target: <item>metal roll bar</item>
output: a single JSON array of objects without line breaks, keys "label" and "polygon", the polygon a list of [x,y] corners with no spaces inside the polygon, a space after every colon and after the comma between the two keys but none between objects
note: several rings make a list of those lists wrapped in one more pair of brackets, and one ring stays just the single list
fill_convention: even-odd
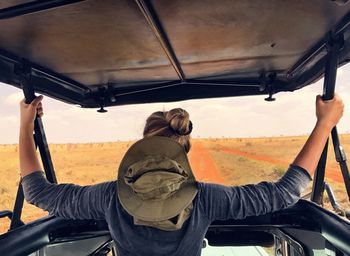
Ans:
[{"label": "metal roll bar", "polygon": [[[40,117],[36,117],[34,124],[34,131],[33,135],[36,147],[39,149],[40,154],[47,180],[52,183],[57,183],[57,181],[54,169],[52,162],[51,156],[45,134],[43,123]],[[23,91],[26,103],[29,104],[36,98],[33,86],[31,82],[31,68],[25,63],[21,66],[16,67],[16,73],[19,77]],[[17,193],[10,226],[10,230],[18,227],[22,225],[21,216],[24,200],[24,195],[22,185],[20,181]]]},{"label": "metal roll bar", "polygon": [[[338,62],[338,55],[342,48],[344,43],[343,35],[339,35],[335,37],[334,34],[330,34],[328,43],[327,47],[327,51],[325,71],[323,93],[323,100],[329,100],[333,99],[334,95]],[[325,170],[327,157],[328,145],[328,139],[327,141],[315,172],[312,192],[311,196],[311,200],[315,202],[320,205],[322,204],[323,194],[325,187]],[[346,161],[346,156],[345,152],[343,148],[340,144],[338,133],[336,127],[334,127],[331,132],[332,140],[335,153],[336,159],[340,166],[345,185],[349,199],[350,201],[350,177]]]}]

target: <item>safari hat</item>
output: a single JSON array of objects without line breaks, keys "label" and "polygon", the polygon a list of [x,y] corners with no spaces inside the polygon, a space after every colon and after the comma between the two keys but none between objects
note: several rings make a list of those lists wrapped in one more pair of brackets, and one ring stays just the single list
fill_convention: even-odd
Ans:
[{"label": "safari hat", "polygon": [[157,136],[152,136],[140,140],[131,146],[125,155],[119,167],[117,186],[119,200],[124,209],[139,222],[159,222],[173,218],[183,212],[188,210],[192,206],[192,202],[197,193],[196,181],[191,169],[184,147],[173,139],[167,137]]}]

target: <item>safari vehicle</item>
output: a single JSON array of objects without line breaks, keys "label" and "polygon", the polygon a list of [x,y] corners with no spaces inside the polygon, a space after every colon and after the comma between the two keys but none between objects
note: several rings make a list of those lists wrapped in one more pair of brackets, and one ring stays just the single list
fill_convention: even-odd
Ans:
[{"label": "safari vehicle", "polygon": [[[215,1],[155,0],[52,0],[42,1],[6,0],[0,2],[0,81],[22,89],[28,102],[34,98],[34,91],[67,103],[78,105],[84,108],[96,108],[102,113],[109,107],[128,104],[177,101],[186,99],[254,95],[267,95],[266,100],[273,101],[275,93],[298,90],[324,77],[324,99],[332,99],[334,92],[337,68],[350,61],[350,4],[340,0],[280,1],[276,0],[242,1],[219,0]],[[326,146],[314,176],[312,193],[309,197],[301,200],[291,208],[263,216],[212,223],[206,235],[207,243],[211,246],[275,246],[275,255],[350,255],[350,230],[349,213],[333,201],[334,213],[321,207],[325,187],[332,197],[332,192],[324,181],[327,151]],[[111,250],[115,256],[115,246],[109,234],[106,223],[93,220],[86,221],[68,220],[50,216],[28,223],[22,223],[23,190],[20,184],[13,211],[1,211],[0,216],[11,218],[11,226],[8,232],[0,236],[0,255],[105,255]],[[47,179],[51,182],[57,182],[41,118],[36,118],[34,137],[41,155]],[[332,140],[349,198],[350,196],[350,178],[345,155],[340,144],[336,128],[332,132]]]}]

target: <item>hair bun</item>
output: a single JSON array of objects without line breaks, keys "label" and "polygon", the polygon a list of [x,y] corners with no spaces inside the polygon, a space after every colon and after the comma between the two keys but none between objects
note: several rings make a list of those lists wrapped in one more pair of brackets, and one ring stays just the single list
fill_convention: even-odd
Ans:
[{"label": "hair bun", "polygon": [[178,108],[170,110],[166,114],[166,119],[169,124],[169,127],[177,134],[182,136],[187,135],[191,133],[193,127],[192,123],[189,119],[189,115],[187,111],[183,109],[179,108]]},{"label": "hair bun", "polygon": [[143,137],[159,136],[163,136],[171,138],[175,140],[181,144],[184,148],[186,152],[189,152],[191,147],[190,138],[189,134],[191,133],[193,128],[192,123],[189,119],[189,115],[188,112],[180,108],[179,108],[168,111],[158,111],[153,113],[147,118],[145,127],[143,133]]}]

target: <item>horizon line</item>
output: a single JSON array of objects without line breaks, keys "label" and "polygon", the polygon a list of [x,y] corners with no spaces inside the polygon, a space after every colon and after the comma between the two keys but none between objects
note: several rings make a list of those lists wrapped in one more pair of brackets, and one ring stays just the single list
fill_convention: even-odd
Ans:
[{"label": "horizon line", "polygon": [[[306,134],[300,135],[286,135],[266,136],[262,136],[258,137],[254,136],[244,137],[224,137],[226,136],[218,137],[194,137],[190,139],[194,140],[199,140],[204,139],[209,140],[213,140],[234,139],[266,139],[287,138],[306,137],[310,135],[310,133]],[[108,141],[104,141],[84,142],[66,142],[58,143],[56,142],[48,143],[48,145],[67,145],[72,144],[70,145],[83,144],[108,144],[110,143],[133,142],[141,139],[134,139],[132,140],[124,140]],[[11,146],[18,145],[18,143],[5,143],[1,144],[0,142],[0,146],[13,145]],[[339,133],[339,135],[350,135],[349,131],[344,133]]]}]

